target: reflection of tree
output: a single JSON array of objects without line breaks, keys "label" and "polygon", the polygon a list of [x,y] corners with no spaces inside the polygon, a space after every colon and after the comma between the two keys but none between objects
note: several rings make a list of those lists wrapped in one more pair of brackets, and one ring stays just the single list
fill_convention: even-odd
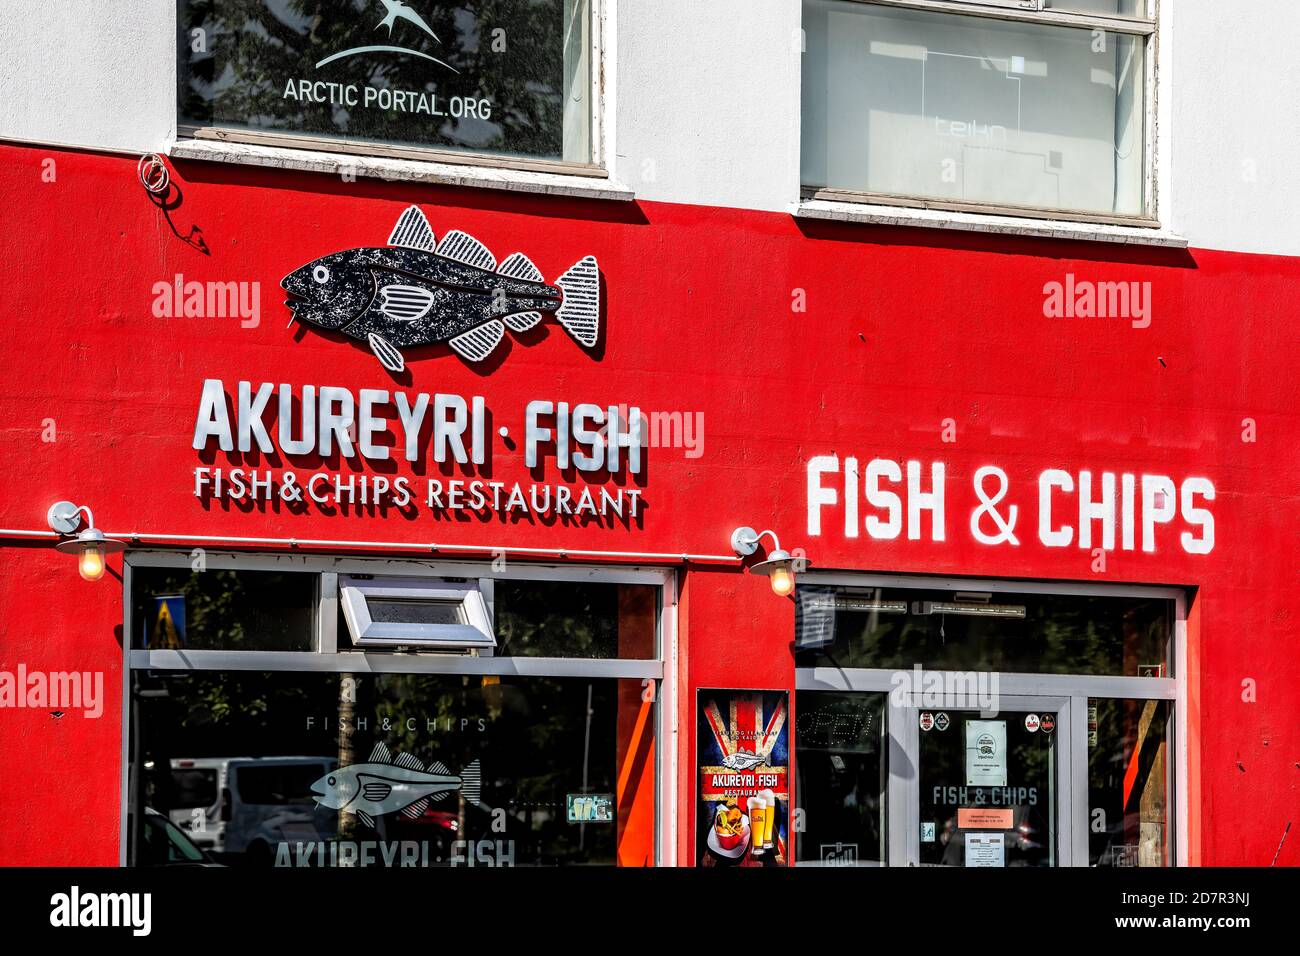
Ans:
[{"label": "reflection of tree", "polygon": [[[578,830],[565,822],[565,797],[581,789],[588,692],[591,687],[590,791],[606,792],[614,789],[617,757],[618,681],[568,678],[425,674],[330,673],[196,670],[148,674],[149,685],[160,692],[140,701],[146,738],[134,751],[137,777],[145,784],[143,800],[166,811],[170,806],[170,758],[307,756],[334,757],[344,764],[365,760],[376,742],[383,740],[394,754],[407,751],[427,764],[437,759],[455,774],[477,758],[483,770],[483,803],[507,810],[510,821],[507,833],[492,832],[490,811],[461,807],[459,833],[471,838],[520,840],[519,859],[603,859],[613,854],[615,828],[588,830],[585,853],[578,848]],[[265,650],[269,634],[276,646],[311,647],[311,613],[296,617],[280,608],[299,577],[312,585],[312,576],[247,572],[138,569],[138,608],[155,593],[185,593],[192,647]],[[618,649],[618,587],[537,582],[498,583],[496,615],[502,648],[521,656],[530,654],[612,656]],[[361,833],[350,813],[338,816],[340,836]],[[253,623],[259,616],[276,620],[275,626]],[[409,825],[394,816],[385,827]],[[457,810],[449,801],[433,808]]]},{"label": "reflection of tree", "polygon": [[[410,751],[426,762],[438,758],[453,772],[508,740],[510,745],[542,757],[531,762],[529,773],[519,774],[520,764],[507,765],[500,760],[484,766],[485,779],[512,793],[515,802],[548,802],[563,798],[562,788],[574,788],[574,771],[581,772],[586,682],[538,677],[505,683],[496,677],[421,675],[388,675],[367,679],[375,685],[367,694],[369,707],[358,704],[357,714],[372,713],[369,724],[394,752]],[[601,714],[614,714],[613,682],[597,684],[599,699],[594,708]],[[596,759],[596,766],[607,765],[614,752],[612,728],[595,727],[600,737],[608,737],[608,757]],[[434,732],[429,732],[429,720],[436,721]],[[599,783],[607,788],[612,782],[600,779]],[[462,732],[461,719],[469,721]],[[445,731],[449,719],[453,730]]]},{"label": "reflection of tree", "polygon": [[[185,642],[187,649],[254,650],[305,650],[311,647],[311,609],[313,601],[314,582],[310,575],[269,572],[248,573],[231,570],[210,570],[192,573],[187,570],[151,568],[137,570],[138,579],[136,613],[142,627],[152,627],[155,619],[152,596],[177,593],[184,596],[185,620]],[[143,635],[137,635],[137,646],[143,646]]]},{"label": "reflection of tree", "polygon": [[605,658],[618,657],[618,587],[605,584],[584,585],[570,582],[524,581],[502,581],[497,583],[497,632],[500,652],[516,656],[590,657]]},{"label": "reflection of tree", "polygon": [[[1132,600],[1079,596],[997,594],[996,603],[1025,605],[1027,615],[1022,619],[983,618],[960,615],[892,615],[837,611],[834,620],[835,644],[819,650],[800,652],[799,666],[822,665],[853,667],[909,668],[918,663],[930,668],[1012,672],[1101,674],[1138,676],[1138,664],[1158,664],[1165,659],[1165,645],[1170,633],[1167,600]],[[950,595],[916,592],[903,594],[910,600],[950,600]],[[808,628],[824,623],[809,617]]]},{"label": "reflection of tree", "polygon": [[[391,33],[376,29],[384,8],[372,0],[190,0],[184,13],[180,84],[181,115],[198,124],[229,125],[556,157],[562,155],[564,44],[564,0],[462,0],[455,4],[412,4],[443,43],[401,19]],[[437,94],[440,109],[447,113],[450,96],[488,98],[493,102],[490,121],[319,103],[302,103],[284,96],[287,81],[302,79]],[[413,48],[450,64],[458,73],[419,57],[397,54],[362,55],[315,68],[316,62],[348,48],[379,44]],[[191,36],[194,29],[205,30],[206,50],[193,53]],[[504,52],[494,50],[494,30],[503,30]]]},{"label": "reflection of tree", "polygon": [[[354,719],[356,688],[357,684],[354,675],[341,672],[338,676],[337,737],[337,760],[339,768],[349,766],[356,761],[352,743],[356,725]],[[348,839],[353,837],[357,822],[355,816],[339,808],[337,820],[337,830],[341,837]]]}]

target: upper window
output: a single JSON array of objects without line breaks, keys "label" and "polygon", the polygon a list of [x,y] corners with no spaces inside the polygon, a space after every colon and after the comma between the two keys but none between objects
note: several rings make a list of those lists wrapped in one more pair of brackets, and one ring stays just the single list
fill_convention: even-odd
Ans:
[{"label": "upper window", "polygon": [[596,162],[593,145],[591,0],[459,0],[454,4],[415,0],[334,0],[330,3],[277,0],[181,0],[178,111],[182,131],[201,136],[291,143],[345,151],[411,155],[430,149],[585,164]]},{"label": "upper window", "polygon": [[801,585],[797,593],[796,663],[800,667],[879,668],[903,671],[918,664],[928,669],[1146,677],[1168,677],[1175,608],[1172,601],[1161,598],[931,590],[907,588],[859,588]]},{"label": "upper window", "polygon": [[1148,140],[1148,66],[1155,24],[1142,16],[1142,0],[1010,0],[1006,2],[901,4],[876,0],[804,0],[802,179],[805,189],[822,198],[853,198],[972,211],[1001,212],[1106,221],[1154,221]]},{"label": "upper window", "polygon": [[312,650],[317,590],[315,575],[269,571],[237,571],[226,569],[192,571],[188,568],[141,567],[134,569],[132,647],[152,650],[305,651]]}]

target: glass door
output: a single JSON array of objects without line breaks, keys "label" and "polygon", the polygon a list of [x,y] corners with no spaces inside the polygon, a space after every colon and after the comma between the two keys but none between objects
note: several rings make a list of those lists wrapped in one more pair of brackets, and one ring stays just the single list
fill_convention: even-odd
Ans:
[{"label": "glass door", "polygon": [[1003,697],[998,712],[956,708],[897,708],[891,712],[903,731],[894,742],[913,771],[896,779],[906,801],[908,834],[900,834],[906,864],[928,866],[1001,867],[1051,867],[1071,864],[1070,756],[1069,699],[1049,697]]},{"label": "glass door", "polygon": [[1077,585],[1045,583],[808,573],[796,590],[795,806],[803,812],[796,858],[801,865],[974,866],[1169,866],[1186,859],[1179,829],[1187,795],[1177,789],[1178,728],[1187,715],[1174,674],[1185,659],[1186,596],[1174,589]]}]

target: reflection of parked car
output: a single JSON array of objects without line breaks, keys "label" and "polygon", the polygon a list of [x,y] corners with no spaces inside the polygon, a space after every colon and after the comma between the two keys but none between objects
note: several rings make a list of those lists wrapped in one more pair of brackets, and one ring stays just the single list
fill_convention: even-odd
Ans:
[{"label": "reflection of parked car", "polygon": [[414,818],[409,818],[402,815],[397,824],[403,829],[402,836],[405,837],[405,831],[409,828],[419,837],[425,831],[414,828],[432,828],[433,834],[445,842],[458,838],[460,824],[459,813],[455,811],[440,810],[430,806],[421,814]]},{"label": "reflection of parked car", "polygon": [[251,862],[269,863],[280,841],[330,840],[337,832],[337,814],[319,810],[311,788],[314,782],[337,766],[337,760],[329,757],[288,756],[258,758],[236,758],[228,760],[220,816],[224,822],[223,851],[228,854],[245,854]]},{"label": "reflection of parked car", "polygon": [[135,862],[137,866],[189,866],[212,867],[220,866],[203,850],[197,846],[167,817],[151,808],[146,808],[143,826],[140,833],[139,854]]},{"label": "reflection of parked car", "polygon": [[227,771],[231,759],[252,759],[243,758],[217,757],[213,758],[171,759],[170,764],[173,790],[174,794],[168,814],[172,822],[188,835],[191,840],[202,849],[218,853],[223,852],[225,824],[221,816],[223,790],[228,786]]}]

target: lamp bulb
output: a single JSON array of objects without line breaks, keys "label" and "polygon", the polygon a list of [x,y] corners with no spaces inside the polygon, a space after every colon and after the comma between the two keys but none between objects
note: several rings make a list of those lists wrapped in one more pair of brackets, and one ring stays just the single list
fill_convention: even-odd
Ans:
[{"label": "lamp bulb", "polygon": [[795,575],[788,565],[781,564],[775,566],[770,574],[770,584],[773,592],[780,597],[789,596],[795,589]]},{"label": "lamp bulb", "polygon": [[86,546],[80,553],[78,564],[78,569],[81,577],[88,581],[96,581],[103,577],[105,570],[105,553],[101,546],[95,544]]}]

